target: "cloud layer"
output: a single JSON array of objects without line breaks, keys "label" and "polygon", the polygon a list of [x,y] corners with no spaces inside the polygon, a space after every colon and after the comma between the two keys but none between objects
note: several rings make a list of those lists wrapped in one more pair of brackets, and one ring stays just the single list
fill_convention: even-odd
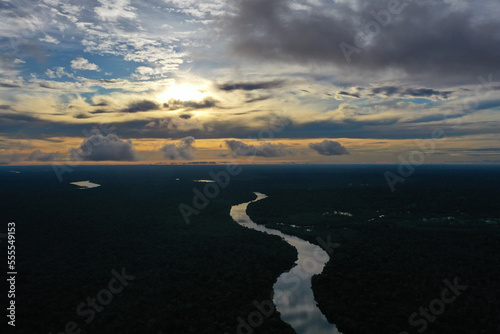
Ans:
[{"label": "cloud layer", "polygon": [[226,140],[225,143],[228,149],[236,156],[259,157],[271,158],[272,157],[279,157],[286,156],[292,153],[289,151],[281,144],[263,143],[257,146],[255,145],[249,145],[241,141],[233,140]]},{"label": "cloud layer", "polygon": [[179,144],[167,144],[160,149],[160,152],[162,152],[164,157],[170,160],[193,160],[195,157],[194,152],[195,154],[196,149],[194,146],[195,141],[195,137],[187,137],[179,140]]},{"label": "cloud layer", "polygon": [[79,148],[70,150],[70,154],[74,160],[93,161],[134,161],[138,160],[136,153],[130,141],[124,141],[114,134],[109,134],[105,136],[101,134],[93,134],[81,144]]},{"label": "cloud layer", "polygon": [[500,54],[500,18],[492,13],[500,11],[500,4],[493,0],[482,1],[479,7],[475,1],[452,1],[446,0],[424,1],[388,1],[384,0],[362,1],[334,1],[298,3],[292,0],[241,0],[234,3],[234,11],[223,28],[230,34],[234,49],[241,55],[268,61],[329,64],[350,70],[376,71],[397,70],[413,75],[424,75],[438,80],[444,73],[448,77],[457,77],[461,80],[473,80],[480,74],[487,74],[500,69],[498,61]]},{"label": "cloud layer", "polygon": [[42,153],[41,150],[34,150],[29,156],[27,160],[28,161],[34,161],[47,162],[57,160],[59,156],[59,152],[53,153]]},{"label": "cloud layer", "polygon": [[[346,154],[334,141],[319,143],[326,138],[339,137],[355,154],[345,159],[354,160],[373,148],[361,149],[350,140],[396,140],[395,151],[407,140],[431,138],[433,131],[443,131],[450,142],[457,139],[466,148],[496,148],[489,140],[496,137],[500,123],[500,33],[500,3],[496,0],[361,0],[304,1],[292,0],[203,0],[153,0],[146,2],[138,0],[17,0],[2,2],[0,13],[0,125],[1,162],[16,159],[47,162],[57,158],[55,154],[80,143],[83,129],[90,129],[97,124],[114,126],[120,138],[130,138],[141,152],[152,150],[148,157],[181,160],[211,158],[229,156],[274,158],[297,154],[279,160],[325,159],[311,150],[323,155]],[[137,156],[130,142],[114,137],[88,137],[85,142],[72,153],[81,160],[135,160]],[[244,138],[268,138],[270,143],[249,141]],[[19,132],[25,132],[34,142],[20,139]],[[212,145],[216,140],[224,145],[215,149]],[[203,150],[195,152],[194,139]],[[293,139],[305,139],[299,144],[290,144]],[[161,144],[167,138],[180,141]],[[377,161],[393,161],[377,155]]]},{"label": "cloud layer", "polygon": [[349,153],[347,149],[340,143],[337,141],[325,140],[319,143],[310,143],[308,147],[314,150],[321,155],[327,156],[348,155]]},{"label": "cloud layer", "polygon": [[271,81],[247,82],[230,82],[218,85],[218,88],[223,91],[233,91],[238,90],[249,91],[265,89],[267,90],[275,88],[278,88],[283,86],[285,82],[282,80],[275,80]]}]

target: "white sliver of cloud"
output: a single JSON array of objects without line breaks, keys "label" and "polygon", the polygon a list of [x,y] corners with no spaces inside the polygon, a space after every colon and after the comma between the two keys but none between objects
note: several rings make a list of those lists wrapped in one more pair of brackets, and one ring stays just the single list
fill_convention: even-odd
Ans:
[{"label": "white sliver of cloud", "polygon": [[74,69],[79,70],[83,70],[100,71],[98,65],[91,63],[86,59],[81,57],[77,57],[77,58],[71,61],[71,67]]},{"label": "white sliver of cloud", "polygon": [[57,44],[61,43],[55,38],[49,35],[45,35],[45,37],[38,39],[43,42],[59,45]]},{"label": "white sliver of cloud", "polygon": [[95,12],[101,20],[106,21],[116,21],[120,18],[130,19],[133,20],[137,18],[137,14],[135,12],[136,8],[132,7],[129,0],[99,0],[101,6],[94,9]]}]

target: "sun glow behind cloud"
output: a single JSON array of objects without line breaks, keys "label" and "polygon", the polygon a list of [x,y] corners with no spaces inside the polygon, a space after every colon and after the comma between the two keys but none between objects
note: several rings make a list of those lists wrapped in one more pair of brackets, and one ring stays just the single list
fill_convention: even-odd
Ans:
[{"label": "sun glow behind cloud", "polygon": [[[387,0],[364,0],[354,7],[351,1],[309,2],[296,6],[295,1],[268,2],[260,0],[244,0],[231,5],[222,0],[186,1],[158,1],[152,7],[138,0],[108,1],[19,0],[6,5],[0,12],[0,164],[14,162],[41,163],[53,156],[64,160],[69,147],[78,148],[97,123],[116,128],[116,133],[122,140],[131,142],[144,161],[160,159],[164,139],[196,138],[197,159],[216,161],[227,159],[226,140],[244,141],[263,133],[276,140],[272,145],[288,145],[285,150],[295,153],[279,157],[279,161],[378,162],[399,163],[394,153],[418,148],[413,140],[430,139],[434,130],[443,130],[448,138],[426,162],[457,161],[500,162],[500,144],[497,133],[500,122],[500,89],[498,85],[498,36],[494,34],[500,24],[497,16],[491,15],[500,6],[496,0],[484,0],[479,7],[473,0],[443,1],[428,3],[412,2],[395,18],[369,39],[373,44],[351,55],[352,65],[348,64],[338,44],[343,41],[353,45],[357,27],[351,24],[375,22],[372,13],[387,8]],[[324,139],[339,141],[352,154],[340,156],[321,156],[309,147],[310,143],[321,143]],[[277,117],[289,124],[279,131],[274,131],[273,122]],[[199,149],[211,140],[217,141],[211,149]],[[264,14],[271,24],[264,27],[259,23]],[[426,20],[411,21],[416,14]],[[459,49],[450,35],[461,41]],[[266,161],[277,161],[278,157],[265,157]],[[155,147],[147,147],[146,143],[155,142]],[[488,24],[470,24],[486,20]],[[261,144],[245,142],[258,148]]]},{"label": "sun glow behind cloud", "polygon": [[167,102],[172,99],[176,100],[185,101],[199,101],[203,100],[206,96],[205,92],[201,88],[191,84],[174,84],[168,88],[158,96],[158,100],[162,102]]}]

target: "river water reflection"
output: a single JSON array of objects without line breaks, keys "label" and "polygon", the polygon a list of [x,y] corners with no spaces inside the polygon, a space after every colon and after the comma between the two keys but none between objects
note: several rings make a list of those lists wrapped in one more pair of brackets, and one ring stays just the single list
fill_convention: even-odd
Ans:
[{"label": "river water reflection", "polygon": [[335,325],[329,323],[316,305],[311,284],[311,277],[322,272],[324,266],[329,259],[328,254],[318,246],[310,243],[297,237],[285,234],[277,230],[269,229],[262,225],[258,225],[251,220],[246,213],[247,206],[253,202],[266,198],[266,194],[256,193],[257,197],[254,201],[240,204],[232,207],[230,214],[233,219],[242,226],[273,235],[277,235],[296,248],[298,252],[298,259],[295,267],[279,276],[273,287],[274,291],[273,301],[281,315],[281,319],[285,322],[291,325],[298,334],[340,334]]}]

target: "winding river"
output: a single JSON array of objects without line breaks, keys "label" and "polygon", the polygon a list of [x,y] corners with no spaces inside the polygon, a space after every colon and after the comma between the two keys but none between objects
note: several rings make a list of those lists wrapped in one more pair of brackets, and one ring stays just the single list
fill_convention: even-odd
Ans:
[{"label": "winding river", "polygon": [[318,246],[310,243],[297,237],[285,234],[280,231],[266,228],[265,226],[254,223],[246,213],[247,206],[253,202],[266,198],[268,196],[256,192],[257,198],[252,201],[233,206],[230,213],[231,217],[240,225],[249,228],[273,235],[281,236],[288,243],[296,248],[298,252],[298,259],[295,266],[291,270],[280,275],[273,287],[274,293],[273,302],[280,313],[283,321],[291,325],[297,334],[341,334],[337,329],[335,325],[329,323],[316,305],[312,289],[311,281],[311,277],[322,272],[323,269],[329,258],[328,254]]}]

